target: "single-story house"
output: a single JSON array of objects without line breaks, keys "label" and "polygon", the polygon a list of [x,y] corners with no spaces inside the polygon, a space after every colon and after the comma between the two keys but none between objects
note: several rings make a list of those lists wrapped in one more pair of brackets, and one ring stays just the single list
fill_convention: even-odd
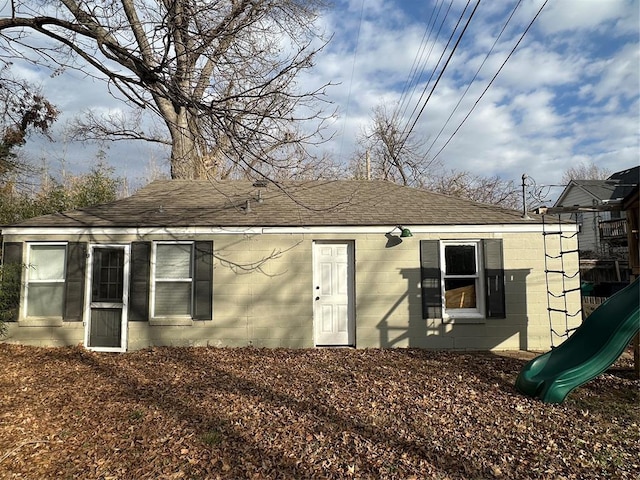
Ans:
[{"label": "single-story house", "polygon": [[[81,345],[99,351],[127,351],[155,345],[194,345],[310,348],[316,346],[357,347],[418,347],[436,349],[549,349],[549,309],[580,310],[579,292],[571,292],[579,278],[549,274],[559,250],[576,250],[575,223],[543,224],[542,217],[380,181],[288,181],[283,183],[240,181],[166,181],[155,181],[129,197],[103,205],[39,217],[2,228],[4,264],[24,264],[19,309],[13,322],[9,322],[6,342],[42,345]],[[577,257],[568,256],[562,264],[569,274],[578,270]],[[547,291],[570,292],[558,300]]]}]

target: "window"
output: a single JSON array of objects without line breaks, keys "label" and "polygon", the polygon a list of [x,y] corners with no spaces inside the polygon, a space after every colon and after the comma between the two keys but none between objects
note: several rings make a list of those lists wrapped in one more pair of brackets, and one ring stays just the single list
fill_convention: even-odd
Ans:
[{"label": "window", "polygon": [[423,318],[468,318],[472,319],[491,318],[505,318],[505,288],[502,243],[502,239],[486,239],[474,241],[465,240],[457,241],[421,240],[420,245],[421,267],[421,289]]},{"label": "window", "polygon": [[155,321],[159,325],[188,325],[193,320],[211,320],[213,309],[213,242],[209,240],[201,241],[183,241],[133,242],[131,248],[131,270],[129,316],[129,321]]},{"label": "window", "polygon": [[457,243],[441,242],[441,261],[443,276],[444,301],[445,315],[450,316],[476,316],[481,315],[482,299],[480,295],[482,284],[479,273],[481,269],[478,252],[479,242]]},{"label": "window", "polygon": [[193,277],[193,242],[178,242],[168,243],[158,242],[154,244],[155,250],[152,274],[152,313],[152,317],[173,317],[177,316],[190,317],[192,313],[193,297],[192,293]]},{"label": "window", "polygon": [[26,283],[26,317],[62,317],[64,312],[66,249],[66,244],[29,244],[27,264]]}]

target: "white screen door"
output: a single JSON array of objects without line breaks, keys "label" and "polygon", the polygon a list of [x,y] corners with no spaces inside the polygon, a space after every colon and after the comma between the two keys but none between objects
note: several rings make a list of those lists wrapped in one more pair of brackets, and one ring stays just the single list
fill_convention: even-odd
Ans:
[{"label": "white screen door", "polygon": [[314,266],[314,283],[313,287],[315,344],[319,346],[355,346],[354,275],[354,247],[352,242],[314,242],[313,248]]},{"label": "white screen door", "polygon": [[127,314],[129,255],[129,245],[101,246],[93,245],[91,251],[90,274],[88,284],[87,304],[85,317],[87,321],[85,327],[85,346],[90,349],[100,351],[126,351],[127,341]]}]

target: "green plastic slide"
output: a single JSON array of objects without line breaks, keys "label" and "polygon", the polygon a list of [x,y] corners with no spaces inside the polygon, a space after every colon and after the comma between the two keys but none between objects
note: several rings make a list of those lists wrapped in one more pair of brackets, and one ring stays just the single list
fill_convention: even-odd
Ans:
[{"label": "green plastic slide", "polygon": [[546,353],[528,362],[521,370],[516,381],[516,389],[526,395],[540,399],[546,403],[562,403],[566,396],[574,389],[599,375],[615,362],[628,346],[633,337],[640,330],[640,277],[607,300],[591,313],[567,340],[557,347]]}]

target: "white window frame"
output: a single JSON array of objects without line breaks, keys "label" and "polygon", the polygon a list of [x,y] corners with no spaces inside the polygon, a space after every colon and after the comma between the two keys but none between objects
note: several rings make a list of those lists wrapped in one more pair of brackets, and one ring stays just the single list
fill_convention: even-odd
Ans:
[{"label": "white window frame", "polygon": [[[194,301],[194,292],[193,279],[195,262],[194,249],[195,241],[154,241],[151,245],[150,293],[150,310],[152,319],[178,318],[191,319],[193,315]],[[156,277],[156,270],[158,245],[189,245],[191,250],[190,259],[190,271],[191,277],[187,278],[165,278],[158,280]],[[156,283],[165,283],[189,283],[191,287],[191,295],[189,307],[189,314],[181,315],[157,315],[155,310],[156,308]]]},{"label": "white window frame", "polygon": [[[485,290],[482,240],[444,240],[440,242],[441,287],[442,295],[442,300],[443,318],[448,319],[466,318],[467,319],[485,319]],[[447,309],[446,304],[446,297],[445,280],[457,278],[475,278],[476,294],[476,308],[467,308]],[[450,275],[446,274],[446,261],[445,250],[447,246],[474,246],[475,252],[476,271],[475,275]]]},{"label": "white window frame", "polygon": [[[63,313],[59,315],[33,316],[28,315],[29,310],[28,306],[29,298],[29,291],[30,285],[41,284],[52,284],[61,283],[63,286],[66,282],[67,270],[68,242],[26,242],[27,248],[26,265],[24,281],[24,295],[23,310],[21,318],[28,319],[62,319],[64,315],[64,298],[63,301]],[[43,280],[35,279],[31,279],[32,265],[31,267],[32,248],[41,246],[53,246],[64,247],[63,274],[61,279],[49,279]]]}]

